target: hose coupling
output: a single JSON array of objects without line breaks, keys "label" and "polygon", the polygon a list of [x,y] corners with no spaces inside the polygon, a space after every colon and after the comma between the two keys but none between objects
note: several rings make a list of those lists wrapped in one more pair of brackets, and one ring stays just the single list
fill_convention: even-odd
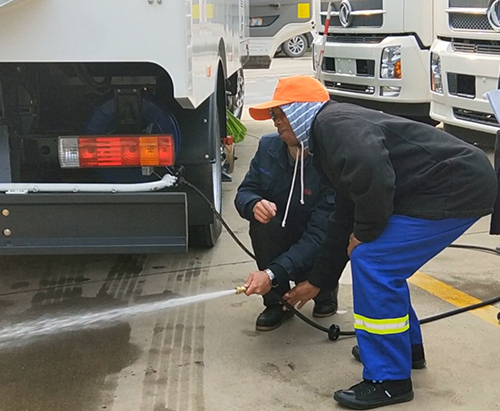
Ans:
[{"label": "hose coupling", "polygon": [[235,287],[235,294],[242,294],[246,292],[247,288],[243,285],[244,286],[239,286]]}]

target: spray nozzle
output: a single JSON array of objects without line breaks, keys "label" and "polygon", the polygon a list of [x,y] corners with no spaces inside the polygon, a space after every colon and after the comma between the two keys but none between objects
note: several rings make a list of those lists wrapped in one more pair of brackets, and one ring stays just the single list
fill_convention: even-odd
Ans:
[{"label": "spray nozzle", "polygon": [[235,294],[242,294],[246,292],[247,288],[243,285],[244,286],[239,286],[235,287]]}]

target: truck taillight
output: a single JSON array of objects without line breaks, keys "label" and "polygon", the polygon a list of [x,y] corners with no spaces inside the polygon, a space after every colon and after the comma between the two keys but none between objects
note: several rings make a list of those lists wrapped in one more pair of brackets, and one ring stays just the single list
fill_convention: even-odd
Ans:
[{"label": "truck taillight", "polygon": [[175,151],[173,135],[122,136],[99,136],[59,137],[58,142],[59,160],[62,168],[86,168],[109,167],[130,167],[153,166],[173,166],[175,159]]}]

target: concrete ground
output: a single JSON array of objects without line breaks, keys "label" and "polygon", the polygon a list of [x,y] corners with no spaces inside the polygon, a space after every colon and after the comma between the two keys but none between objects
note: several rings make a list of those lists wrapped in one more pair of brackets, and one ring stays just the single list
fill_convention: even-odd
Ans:
[{"label": "concrete ground", "polygon": [[[255,332],[255,319],[262,309],[261,297],[232,295],[210,301],[128,318],[92,330],[81,329],[40,338],[18,347],[0,349],[0,411],[138,411],[331,410],[340,408],[331,397],[335,390],[348,387],[361,379],[362,366],[350,356],[355,338],[343,338],[331,343],[325,335],[295,318],[273,332]],[[231,289],[242,284],[255,265],[224,230],[216,247],[210,250],[191,250],[188,254],[172,255],[4,257],[0,259],[0,314],[4,321],[0,330],[8,323],[43,317],[50,319],[76,310],[80,313],[164,300],[170,298]],[[500,326],[496,320],[499,304],[423,326],[428,367],[413,373],[415,400],[389,409],[396,410],[500,410],[498,383]],[[448,249],[421,269],[411,280],[412,301],[418,314],[425,317],[476,301],[488,299],[500,294],[499,255],[461,249]],[[248,128],[248,137],[235,149],[238,158],[232,182],[224,184],[223,213],[229,225],[248,247],[247,223],[238,216],[233,205],[235,191],[246,171],[261,135],[273,131],[271,122],[252,122],[245,111],[244,122]],[[247,106],[269,99],[279,76],[312,72],[308,57],[300,59],[275,59],[270,70],[246,72]],[[350,273],[347,268],[341,280],[339,312],[335,316],[317,321],[326,326],[336,323],[344,330],[352,330],[352,302]],[[483,218],[456,242],[495,248],[500,243],[500,237],[488,236],[489,218]],[[310,303],[301,311],[309,317],[313,308]]]}]

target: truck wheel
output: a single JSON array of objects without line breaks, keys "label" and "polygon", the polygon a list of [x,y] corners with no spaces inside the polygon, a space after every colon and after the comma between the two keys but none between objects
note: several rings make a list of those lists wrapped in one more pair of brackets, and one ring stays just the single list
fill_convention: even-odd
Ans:
[{"label": "truck wheel", "polygon": [[[212,248],[216,243],[222,231],[222,223],[214,216],[215,220],[212,224],[204,225],[189,226],[189,246],[193,247]],[[222,175],[220,156],[212,166],[213,189],[214,207],[220,214],[222,210]]]},{"label": "truck wheel", "polygon": [[308,43],[307,39],[305,35],[300,34],[300,35],[295,36],[290,39],[286,41],[282,44],[282,49],[285,55],[292,58],[295,58],[303,56],[307,50]]},{"label": "truck wheel", "polygon": [[[193,247],[212,248],[216,243],[222,231],[222,224],[214,215],[214,222],[210,224],[189,226],[189,246]],[[221,154],[221,138],[215,139],[216,149],[216,155],[215,160],[211,167],[213,198],[213,206],[220,215],[222,211],[222,177]],[[213,132],[215,136],[220,136],[220,119],[218,114],[214,114],[212,115],[214,123]]]},{"label": "truck wheel", "polygon": [[234,91],[228,94],[227,99],[227,106],[230,111],[240,120],[243,112],[244,100],[244,73],[242,68],[236,72],[233,76],[235,76],[234,81]]},{"label": "truck wheel", "polygon": [[[222,231],[222,223],[215,217],[214,223],[208,225],[196,226],[190,227],[191,229],[189,242],[190,246],[208,248],[214,247]],[[221,214],[222,206],[222,173],[220,165],[220,161],[212,166],[214,197],[216,200],[214,206],[217,211]]]}]

